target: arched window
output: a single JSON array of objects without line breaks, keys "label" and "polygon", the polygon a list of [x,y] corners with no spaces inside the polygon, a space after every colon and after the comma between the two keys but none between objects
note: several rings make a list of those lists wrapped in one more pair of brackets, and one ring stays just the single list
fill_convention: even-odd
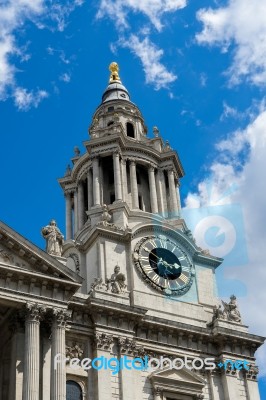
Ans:
[{"label": "arched window", "polygon": [[132,123],[128,122],[127,122],[126,126],[127,136],[130,137],[134,138],[135,137],[134,132],[134,127]]},{"label": "arched window", "polygon": [[107,124],[108,127],[114,124],[114,121],[109,121]]},{"label": "arched window", "polygon": [[70,380],[69,379],[66,383],[66,400],[82,400],[82,390],[79,384],[74,381]]}]

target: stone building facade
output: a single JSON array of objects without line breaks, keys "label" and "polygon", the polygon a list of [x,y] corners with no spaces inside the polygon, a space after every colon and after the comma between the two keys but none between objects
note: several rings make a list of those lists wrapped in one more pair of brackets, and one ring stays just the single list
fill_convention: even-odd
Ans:
[{"label": "stone building facade", "polygon": [[[75,147],[75,155],[63,178],[59,179],[66,201],[66,226],[65,241],[54,220],[41,230],[47,244],[45,253],[5,224],[0,224],[0,400],[183,400],[259,400],[257,376],[254,354],[265,338],[251,334],[242,322],[234,295],[222,308],[217,297],[215,271],[223,261],[197,246],[181,215],[179,185],[184,172],[178,155],[161,137],[158,129],[154,126],[152,138],[147,137],[147,130],[140,110],[130,99],[127,89],[121,84],[117,63],[112,63],[110,81],[102,97],[102,102],[94,113],[83,155]],[[130,364],[136,358],[134,369],[121,368],[116,374],[113,368],[100,369],[82,367],[80,360],[97,358],[107,360],[113,359],[112,367],[126,357]],[[214,369],[201,368],[201,361],[212,357],[217,365]],[[140,370],[142,360],[150,360],[152,368]],[[54,364],[57,355],[68,358],[66,362]],[[238,360],[240,369],[231,363]],[[162,361],[158,369],[157,359]]]}]

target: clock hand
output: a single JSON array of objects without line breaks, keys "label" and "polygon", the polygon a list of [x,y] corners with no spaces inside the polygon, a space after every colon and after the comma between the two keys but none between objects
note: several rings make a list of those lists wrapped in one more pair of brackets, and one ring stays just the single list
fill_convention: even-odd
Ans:
[{"label": "clock hand", "polygon": [[158,256],[147,248],[145,247],[143,247],[143,250],[147,252],[152,254],[154,256],[160,260],[162,260],[162,258]]}]

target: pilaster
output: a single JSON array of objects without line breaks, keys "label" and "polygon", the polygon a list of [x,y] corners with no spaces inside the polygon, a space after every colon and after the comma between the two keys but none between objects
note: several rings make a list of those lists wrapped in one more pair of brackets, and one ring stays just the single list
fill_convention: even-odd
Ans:
[{"label": "pilaster", "polygon": [[[143,391],[142,382],[141,371],[134,368],[129,370],[126,368],[122,368],[119,373],[121,393],[121,398],[128,400],[143,399]],[[139,357],[143,356],[144,350],[141,346],[137,346],[135,340],[130,338],[119,337],[118,339],[119,351],[120,357],[125,357],[132,363],[133,359]]]},{"label": "pilaster", "polygon": [[[98,400],[112,400],[111,385],[111,373],[110,369],[106,369],[102,368],[102,369],[98,371],[94,371],[97,377],[96,382],[97,380],[97,388]],[[110,358],[110,353],[114,344],[112,335],[104,334],[106,333],[96,332],[94,340],[96,351],[95,357],[99,358],[100,357],[104,357],[108,359]]]}]

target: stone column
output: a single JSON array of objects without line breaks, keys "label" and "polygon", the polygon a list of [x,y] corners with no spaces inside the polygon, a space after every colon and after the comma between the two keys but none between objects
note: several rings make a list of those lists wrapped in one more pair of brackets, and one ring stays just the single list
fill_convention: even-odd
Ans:
[{"label": "stone column", "polygon": [[127,164],[126,159],[122,159],[121,162],[121,169],[122,183],[123,201],[127,202],[128,200],[128,195],[127,178]]},{"label": "stone column", "polygon": [[78,185],[78,230],[82,229],[82,228],[84,224],[85,204],[84,203],[84,188],[83,183],[81,180]]},{"label": "stone column", "polygon": [[47,326],[43,326],[45,327],[41,327],[41,349],[40,353],[42,358],[41,357],[43,367],[41,373],[42,373],[42,377],[41,381],[42,385],[41,387],[42,397],[41,396],[39,397],[43,400],[50,400],[50,396],[51,374],[51,341],[50,339],[51,333]]},{"label": "stone column", "polygon": [[114,176],[115,194],[115,201],[122,201],[122,195],[121,176],[120,161],[120,157],[119,152],[114,152],[113,155],[113,160]]},{"label": "stone column", "polygon": [[130,163],[130,173],[131,189],[132,203],[132,207],[133,209],[137,209],[139,208],[138,193],[137,177],[136,172],[136,165],[135,161],[131,160]]},{"label": "stone column", "polygon": [[162,202],[163,214],[166,218],[168,214],[168,203],[167,194],[166,185],[164,169],[159,171],[161,184],[162,192]]},{"label": "stone column", "polygon": [[66,224],[66,240],[71,239],[72,239],[72,203],[71,194],[72,193],[69,192],[65,193],[66,203]]},{"label": "stone column", "polygon": [[23,381],[23,400],[39,400],[39,380],[40,358],[40,320],[42,316],[46,309],[37,304],[31,303],[27,303],[26,306],[25,333],[25,355]]},{"label": "stone column", "polygon": [[[52,336],[52,341],[51,374],[51,400],[66,400],[66,365],[64,361],[65,358],[65,331],[67,322],[71,316],[71,311],[62,309],[53,309]],[[55,364],[55,357],[60,354],[60,359],[63,361]]]},{"label": "stone column", "polygon": [[[24,356],[25,338],[25,322],[24,318],[20,310],[14,312],[11,316],[9,322],[9,328],[11,332],[12,336],[11,341],[11,354],[10,371],[4,370],[6,366],[4,362],[4,350],[2,353],[2,359],[0,358],[0,389],[3,385],[2,381],[4,372],[5,376],[9,371],[9,381],[8,396],[8,400],[22,399],[23,387],[23,376],[24,362],[25,354]],[[0,392],[0,400],[6,399],[6,397],[2,397]],[[0,345],[3,349],[3,342]]]},{"label": "stone column", "polygon": [[180,185],[178,181],[176,188],[177,201],[178,209],[178,214],[180,217],[181,213],[181,204],[180,195],[180,191],[179,189]]},{"label": "stone column", "polygon": [[89,168],[87,176],[87,180],[88,198],[88,210],[92,207],[93,203],[93,187],[92,172],[91,168]]},{"label": "stone column", "polygon": [[173,169],[169,169],[168,172],[169,193],[170,197],[170,215],[173,217],[178,215],[178,211],[177,196]]},{"label": "stone column", "polygon": [[74,234],[76,234],[78,230],[78,199],[77,188],[74,193]]},{"label": "stone column", "polygon": [[154,169],[153,167],[149,167],[148,171],[149,179],[150,198],[151,205],[151,209],[152,213],[158,213],[158,206],[157,195],[155,179]]},{"label": "stone column", "polygon": [[92,160],[93,170],[93,205],[95,206],[99,206],[100,204],[100,185],[99,166],[99,159],[98,157],[94,157]]}]

